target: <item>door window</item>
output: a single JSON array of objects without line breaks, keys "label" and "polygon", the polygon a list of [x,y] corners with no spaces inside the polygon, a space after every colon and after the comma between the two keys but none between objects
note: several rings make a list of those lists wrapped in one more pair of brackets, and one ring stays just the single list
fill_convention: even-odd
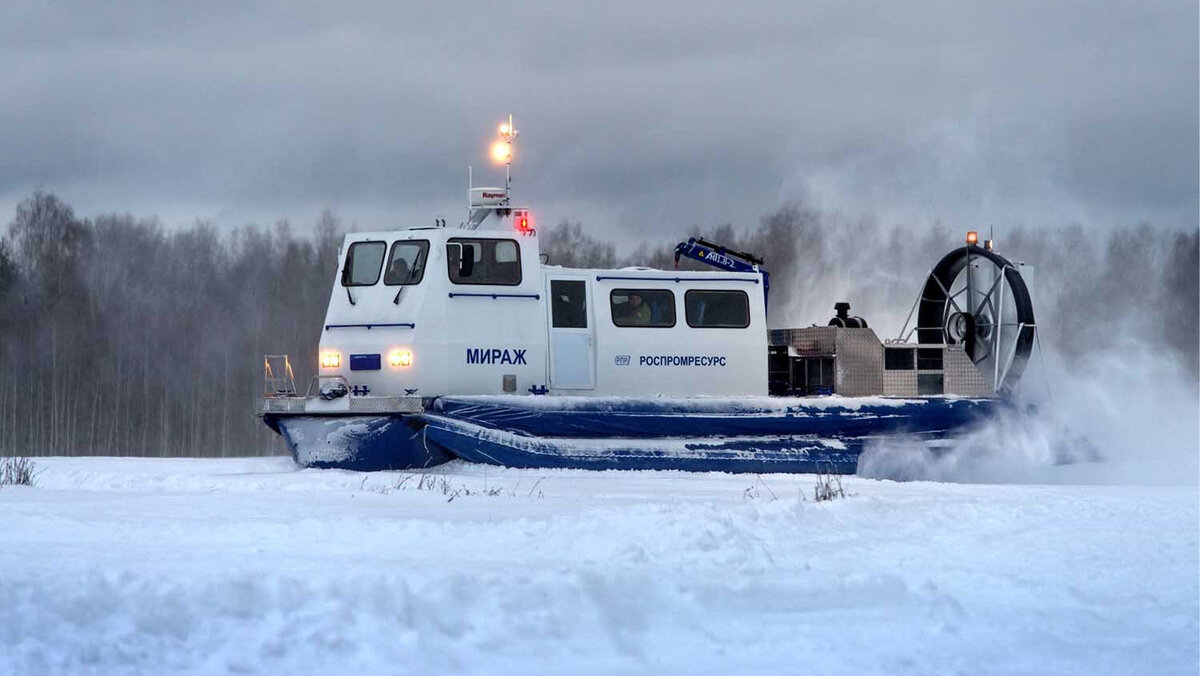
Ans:
[{"label": "door window", "polygon": [[552,324],[554,328],[587,328],[586,295],[586,283],[581,280],[551,280],[550,284],[551,300]]}]

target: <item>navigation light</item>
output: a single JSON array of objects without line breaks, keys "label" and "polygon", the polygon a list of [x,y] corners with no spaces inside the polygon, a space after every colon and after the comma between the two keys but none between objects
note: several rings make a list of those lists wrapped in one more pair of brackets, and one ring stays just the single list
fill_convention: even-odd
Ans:
[{"label": "navigation light", "polygon": [[532,220],[529,212],[525,210],[517,210],[513,212],[514,222],[517,229],[522,232],[530,232],[532,229]]},{"label": "navigation light", "polygon": [[496,141],[491,148],[491,154],[494,161],[501,162],[507,162],[511,160],[511,147],[509,143],[502,141]]}]

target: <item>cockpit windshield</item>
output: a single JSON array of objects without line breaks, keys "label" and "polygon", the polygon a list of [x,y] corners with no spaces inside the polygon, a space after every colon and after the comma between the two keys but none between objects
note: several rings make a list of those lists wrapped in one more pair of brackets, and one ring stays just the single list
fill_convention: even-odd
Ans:
[{"label": "cockpit windshield", "polygon": [[421,282],[425,269],[429,243],[424,240],[406,240],[393,243],[384,278],[385,285],[415,285]]}]

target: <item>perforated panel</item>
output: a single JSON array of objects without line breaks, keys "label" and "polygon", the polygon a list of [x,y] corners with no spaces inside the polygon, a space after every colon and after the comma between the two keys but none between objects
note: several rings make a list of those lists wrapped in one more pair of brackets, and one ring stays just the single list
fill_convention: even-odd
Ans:
[{"label": "perforated panel", "polygon": [[945,393],[966,396],[990,396],[992,392],[988,384],[987,378],[977,369],[963,349],[958,346],[948,346],[944,355]]},{"label": "perforated panel", "polygon": [[889,396],[909,397],[916,396],[917,392],[917,373],[915,370],[897,371],[891,371],[885,370],[883,374],[883,385],[884,389],[883,394]]},{"label": "perforated panel", "polygon": [[835,329],[835,338],[837,366],[837,393],[846,396],[860,396],[879,395],[884,393],[883,374],[883,346],[872,329]]},{"label": "perforated panel", "polygon": [[808,357],[824,357],[831,356],[835,358],[836,384],[835,393],[846,396],[860,396],[879,395],[884,393],[883,369],[883,347],[873,329],[850,329],[825,326],[790,329],[779,329],[770,331],[770,342],[775,345],[787,345],[793,348],[798,355]]}]

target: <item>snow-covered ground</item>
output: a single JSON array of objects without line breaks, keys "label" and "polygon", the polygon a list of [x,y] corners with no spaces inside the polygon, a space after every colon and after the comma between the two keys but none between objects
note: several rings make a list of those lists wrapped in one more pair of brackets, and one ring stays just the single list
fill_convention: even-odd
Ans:
[{"label": "snow-covered ground", "polygon": [[425,474],[298,471],[287,458],[209,460],[39,459],[38,487],[0,487],[0,674],[169,673],[504,673],[1105,674],[1196,674],[1199,668],[1198,497],[1196,486],[1048,485],[972,485],[845,478],[846,500],[812,502],[813,477],[635,472],[516,471],[454,463]]}]

